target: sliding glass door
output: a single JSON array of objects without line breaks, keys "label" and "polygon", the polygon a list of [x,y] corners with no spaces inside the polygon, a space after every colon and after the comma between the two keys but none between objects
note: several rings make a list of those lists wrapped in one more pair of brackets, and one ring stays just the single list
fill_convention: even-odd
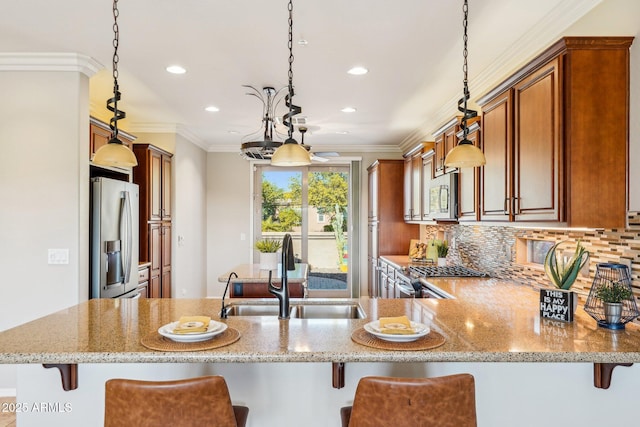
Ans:
[{"label": "sliding glass door", "polygon": [[350,169],[348,165],[315,166],[296,168],[279,168],[266,165],[255,165],[254,196],[254,239],[267,238],[282,239],[285,233],[292,234],[294,245],[294,252],[297,262],[307,263],[309,267],[309,296],[334,297],[350,297],[349,251],[350,239],[348,226],[351,216],[349,203],[350,197]]}]

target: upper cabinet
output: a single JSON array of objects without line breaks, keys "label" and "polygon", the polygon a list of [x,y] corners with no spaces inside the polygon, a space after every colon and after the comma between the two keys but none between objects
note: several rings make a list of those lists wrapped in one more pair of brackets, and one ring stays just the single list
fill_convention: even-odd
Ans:
[{"label": "upper cabinet", "polygon": [[[108,125],[90,116],[90,159],[92,159],[96,151],[102,146],[107,144],[111,137],[111,130]],[[132,144],[135,139],[136,138],[124,132],[119,131],[118,137],[124,145],[131,148]]]},{"label": "upper cabinet", "polygon": [[480,169],[480,219],[484,221],[550,222],[566,222],[568,226],[613,228],[624,227],[626,223],[627,197],[626,185],[629,115],[629,50],[633,37],[566,37],[556,43],[480,99],[478,103],[482,108],[482,146],[488,163]]},{"label": "upper cabinet", "polygon": [[421,143],[410,151],[404,154],[404,181],[403,216],[406,221],[420,221],[422,218],[422,155],[425,144]]},{"label": "upper cabinet", "polygon": [[171,221],[171,182],[172,154],[154,146],[149,144],[134,144],[133,149],[139,164],[134,169],[134,181],[140,185],[140,198],[141,202],[140,211],[140,215],[141,221]]},{"label": "upper cabinet", "polygon": [[[458,168],[458,221],[477,221],[479,218],[479,168]],[[467,137],[476,147],[481,147],[481,142],[480,121],[478,116],[467,123],[469,130]],[[457,140],[463,139],[463,131],[459,131],[457,135]]]},{"label": "upper cabinet", "polygon": [[457,143],[457,134],[460,129],[460,121],[461,117],[455,117],[446,123],[433,133],[435,144],[434,173],[436,177],[455,170],[455,168],[450,168],[445,166],[445,158],[448,153]]}]

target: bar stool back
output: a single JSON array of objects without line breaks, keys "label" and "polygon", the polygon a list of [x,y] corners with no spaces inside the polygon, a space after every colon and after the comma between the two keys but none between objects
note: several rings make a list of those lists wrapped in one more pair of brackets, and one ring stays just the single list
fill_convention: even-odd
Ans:
[{"label": "bar stool back", "polygon": [[477,427],[474,377],[469,374],[457,374],[448,376],[427,378],[364,377],[359,381],[356,391],[353,406],[340,408],[342,427],[417,427]]},{"label": "bar stool back", "polygon": [[156,426],[195,427],[214,425],[218,427],[245,427],[249,409],[243,406],[233,406],[225,380],[220,376],[207,376],[173,381],[148,381],[125,379],[109,379],[105,385],[105,402],[104,427]]}]

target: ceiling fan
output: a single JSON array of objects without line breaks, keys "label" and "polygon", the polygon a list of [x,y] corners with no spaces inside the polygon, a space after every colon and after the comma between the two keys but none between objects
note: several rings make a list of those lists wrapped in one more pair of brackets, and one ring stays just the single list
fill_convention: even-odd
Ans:
[{"label": "ceiling fan", "polygon": [[304,144],[304,137],[309,128],[303,126],[299,126],[298,129],[301,135],[301,144],[306,150],[310,152],[311,160],[319,162],[326,162],[330,160],[326,157],[339,157],[339,153],[335,152],[316,152],[318,153],[311,152],[311,146]]}]

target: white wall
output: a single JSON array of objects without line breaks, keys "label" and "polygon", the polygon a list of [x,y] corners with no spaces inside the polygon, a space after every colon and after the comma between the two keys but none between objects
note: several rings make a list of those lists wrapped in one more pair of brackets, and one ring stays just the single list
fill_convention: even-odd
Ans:
[{"label": "white wall", "polygon": [[224,291],[224,283],[218,283],[218,277],[229,271],[236,265],[248,263],[252,247],[251,238],[250,206],[251,198],[251,179],[250,162],[241,158],[238,153],[208,153],[207,160],[207,295],[221,297]]},{"label": "white wall", "polygon": [[[89,127],[88,100],[88,77],[78,72],[57,72],[37,71],[23,72],[1,71],[0,76],[0,91],[5,102],[0,103],[0,145],[2,152],[0,159],[0,270],[2,274],[0,285],[0,331],[72,305],[88,298],[88,286],[78,287],[79,283],[88,283],[88,220],[89,164],[88,131]],[[47,255],[50,248],[69,249],[69,263],[65,265],[49,265]],[[0,367],[0,389],[15,387],[15,370],[11,367]]]},{"label": "white wall", "polygon": [[207,292],[206,268],[207,264],[207,250],[206,179],[207,156],[204,150],[185,140],[181,136],[177,136],[175,154],[173,162],[173,228],[172,293],[175,298],[201,298],[206,296]]}]

